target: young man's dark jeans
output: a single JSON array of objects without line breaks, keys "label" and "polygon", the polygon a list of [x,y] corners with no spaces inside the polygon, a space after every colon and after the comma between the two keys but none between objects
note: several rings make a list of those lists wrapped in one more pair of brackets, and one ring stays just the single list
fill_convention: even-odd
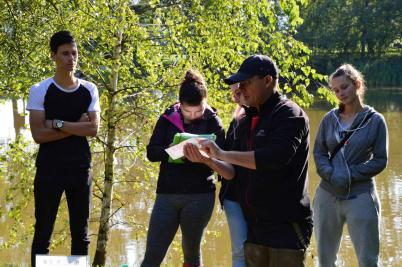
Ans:
[{"label": "young man's dark jeans", "polygon": [[62,193],[65,192],[68,205],[71,237],[71,255],[88,255],[89,240],[88,233],[88,228],[89,214],[91,202],[91,191],[92,179],[88,169],[63,169],[44,170],[38,169],[35,177],[34,186],[35,208],[35,232],[32,245],[31,256],[31,265],[35,267],[35,254],[49,254],[49,247],[56,217]]}]

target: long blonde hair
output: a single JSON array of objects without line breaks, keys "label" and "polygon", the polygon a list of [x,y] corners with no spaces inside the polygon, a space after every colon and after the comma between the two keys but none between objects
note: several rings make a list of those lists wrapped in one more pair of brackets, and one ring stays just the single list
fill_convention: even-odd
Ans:
[{"label": "long blonde hair", "polygon": [[[366,89],[365,80],[363,74],[352,65],[350,64],[344,63],[346,64],[343,64],[334,71],[329,77],[329,83],[331,86],[331,81],[335,78],[342,76],[344,76],[351,81],[355,83],[356,81],[360,81],[361,85],[357,93],[361,102],[363,103],[365,90]],[[341,113],[344,109],[344,105],[340,102],[339,107]]]}]

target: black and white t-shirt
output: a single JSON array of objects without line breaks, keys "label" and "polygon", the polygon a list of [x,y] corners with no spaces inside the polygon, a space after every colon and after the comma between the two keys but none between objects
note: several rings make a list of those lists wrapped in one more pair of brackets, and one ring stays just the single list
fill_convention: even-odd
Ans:
[{"label": "black and white t-shirt", "polygon": [[[82,114],[88,112],[100,112],[99,97],[97,87],[93,83],[80,79],[76,88],[68,90],[66,90],[56,83],[53,78],[49,78],[32,86],[30,92],[27,106],[27,110],[38,110],[45,111],[45,115],[47,120],[57,119],[72,122],[78,121]],[[59,140],[40,144],[39,150],[36,163],[37,167],[52,168],[90,168],[91,155],[86,137],[72,135],[66,138]]]}]

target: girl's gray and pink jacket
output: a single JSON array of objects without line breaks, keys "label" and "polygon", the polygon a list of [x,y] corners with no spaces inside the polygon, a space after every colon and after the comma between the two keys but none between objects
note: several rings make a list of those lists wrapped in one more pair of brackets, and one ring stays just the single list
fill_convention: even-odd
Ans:
[{"label": "girl's gray and pink jacket", "polygon": [[184,132],[196,134],[210,134],[214,133],[217,137],[216,142],[218,146],[222,147],[224,142],[225,134],[222,123],[214,109],[208,106],[201,118],[193,121],[189,124],[185,124],[180,110],[180,104],[176,103],[168,108],[158,120],[154,129],[147,148],[147,156],[150,161],[155,162],[160,162],[160,169],[156,192],[170,194],[188,194],[214,192],[216,187],[210,178],[214,172],[204,164],[194,163],[187,161],[183,164],[168,163],[168,155],[165,150],[171,144],[176,133]]}]

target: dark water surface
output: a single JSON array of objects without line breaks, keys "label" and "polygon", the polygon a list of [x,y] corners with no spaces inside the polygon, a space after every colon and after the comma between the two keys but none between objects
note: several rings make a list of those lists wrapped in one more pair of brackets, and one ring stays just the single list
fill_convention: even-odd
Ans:
[{"label": "dark water surface", "polygon": [[[381,214],[381,260],[383,266],[402,266],[402,219],[401,215],[402,193],[402,89],[376,89],[367,91],[365,102],[372,106],[383,114],[387,122],[389,133],[389,163],[387,169],[376,177],[376,184],[382,207]],[[118,266],[126,262],[131,266],[139,266],[144,252],[145,234],[154,197],[154,188],[144,188],[143,193],[138,195],[122,194],[122,198],[131,203],[120,211],[116,216],[125,219],[134,220],[137,226],[134,231],[132,226],[118,225],[112,230],[108,248],[108,266]],[[230,245],[228,230],[224,214],[217,204],[211,221],[210,221],[203,246],[204,265],[208,267],[223,266],[221,267],[231,266]],[[3,249],[0,253],[0,266],[28,266],[31,240],[26,240],[18,248]],[[345,226],[345,232],[339,255],[339,266],[358,266],[352,245]],[[318,104],[307,111],[311,122],[311,136],[312,144],[321,119],[329,108],[326,104]],[[180,246],[181,238],[176,238],[167,255],[163,266],[181,266],[182,260]],[[320,179],[315,172],[314,162],[311,156],[309,174],[310,179],[309,190],[312,199]],[[0,219],[0,244],[8,231],[8,223],[7,218],[4,214]],[[312,239],[311,253],[308,258],[308,266],[316,266],[314,258],[316,251],[315,238]],[[69,254],[69,247],[58,247],[52,250],[53,255]],[[0,174],[0,194],[4,196],[5,183]],[[91,256],[94,255],[95,242],[96,238],[92,236]],[[94,223],[91,225],[92,233],[96,233],[97,227]],[[34,221],[31,215],[31,220],[23,223],[28,225]],[[4,208],[4,197],[1,197],[0,203]],[[56,224],[60,224],[65,219],[59,218]]]}]

